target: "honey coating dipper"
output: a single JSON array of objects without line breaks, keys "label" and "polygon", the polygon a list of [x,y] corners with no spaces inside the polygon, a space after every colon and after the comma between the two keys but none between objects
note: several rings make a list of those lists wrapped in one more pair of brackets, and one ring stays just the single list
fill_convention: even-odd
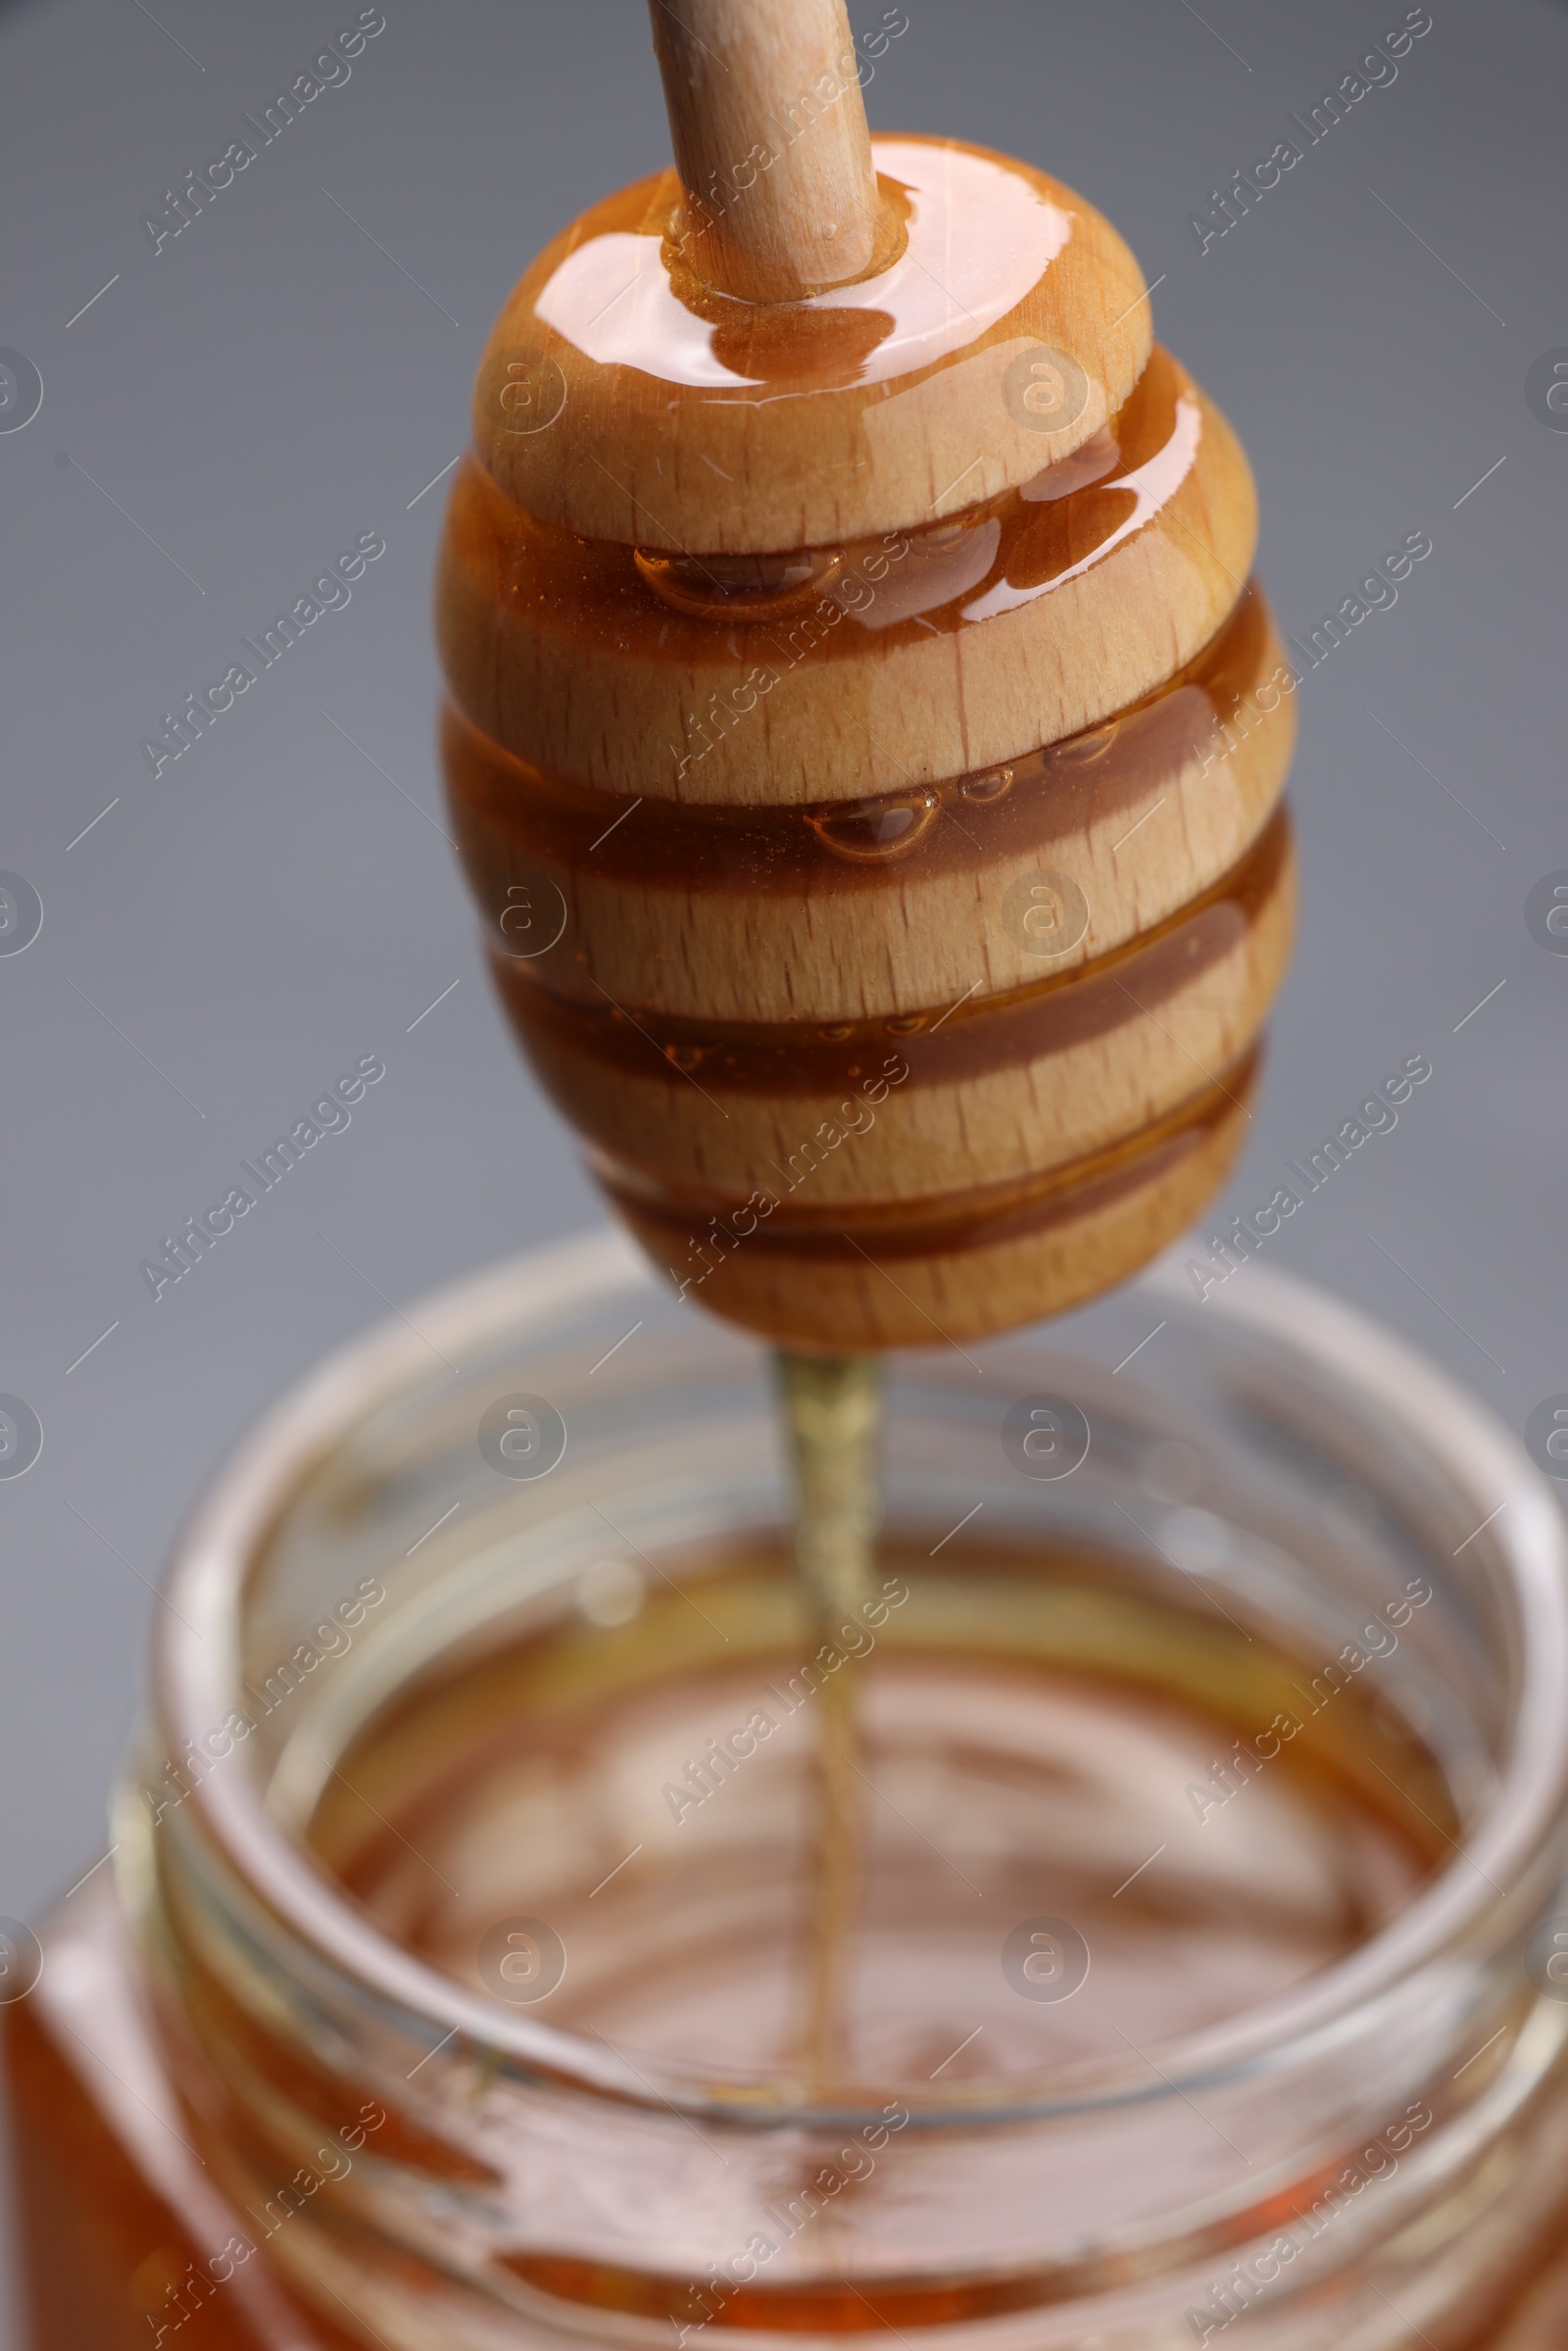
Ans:
[{"label": "honey coating dipper", "polygon": [[[1294,857],[1281,796],[1293,741],[1292,702],[1262,690],[1285,654],[1250,571],[1256,510],[1248,463],[1223,416],[1152,335],[1141,272],[1116,231],[1086,202],[1033,167],[956,140],[868,136],[843,0],[651,0],[677,164],[589,209],[527,270],[498,318],[475,384],[474,441],[450,497],[437,608],[451,697],[442,727],[451,806],[502,998],[532,1063],[625,1221],[688,1295],[781,1345],[846,1353],[985,1335],[1071,1306],[1131,1274],[1203,1209],[1238,1152],[1264,1022],[1291,942]],[[1257,714],[1233,744],[1222,723],[1240,703]]]}]

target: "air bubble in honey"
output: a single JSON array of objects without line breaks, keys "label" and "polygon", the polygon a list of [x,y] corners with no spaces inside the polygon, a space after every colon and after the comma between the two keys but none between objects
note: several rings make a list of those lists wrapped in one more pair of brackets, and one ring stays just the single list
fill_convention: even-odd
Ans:
[{"label": "air bubble in honey", "polygon": [[1004,767],[965,778],[960,785],[961,796],[967,801],[980,805],[989,805],[999,801],[1010,791],[1014,778],[1012,767]]},{"label": "air bubble in honey", "polygon": [[884,861],[911,850],[933,821],[940,806],[936,793],[929,790],[843,805],[827,813],[809,816],[807,820],[819,839],[836,854],[853,861]]}]

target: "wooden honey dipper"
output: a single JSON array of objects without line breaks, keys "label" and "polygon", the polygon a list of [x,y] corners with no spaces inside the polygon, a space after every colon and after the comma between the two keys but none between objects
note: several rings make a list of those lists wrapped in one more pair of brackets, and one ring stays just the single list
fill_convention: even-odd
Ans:
[{"label": "wooden honey dipper", "polygon": [[[474,390],[475,446],[452,492],[439,585],[449,799],[504,1003],[542,1082],[583,1137],[610,1199],[682,1292],[775,1341],[798,1493],[796,1558],[816,1633],[831,1640],[870,1587],[878,1508],[876,1349],[990,1334],[1073,1305],[1130,1274],[1202,1209],[1237,1153],[1265,1013],[1288,955],[1294,874],[1282,794],[1294,716],[1272,674],[1285,656],[1250,571],[1256,516],[1248,464],[1223,417],[1152,337],[1138,266],[1101,215],[1033,168],[955,140],[869,138],[844,0],[651,0],[676,163],[584,214],[526,271],[493,329]],[[857,1677],[831,1676],[818,1698],[816,1837],[803,2056],[820,2095],[851,2074],[845,1988],[861,1878]]]},{"label": "wooden honey dipper", "polygon": [[1083,200],[1031,167],[956,140],[869,137],[843,0],[650,0],[677,165],[596,205],[546,248],[505,304],[478,371],[474,438],[451,496],[437,602],[451,698],[443,728],[451,806],[504,1002],[531,1060],[622,1216],[685,1293],[788,1347],[851,1352],[982,1336],[1072,1305],[1129,1275],[1202,1210],[1239,1150],[1261,1023],[1289,952],[1293,865],[1282,793],[1294,706],[1267,682],[1285,655],[1250,572],[1256,517],[1248,463],[1222,416],[1152,336],[1141,273],[1115,230]]}]

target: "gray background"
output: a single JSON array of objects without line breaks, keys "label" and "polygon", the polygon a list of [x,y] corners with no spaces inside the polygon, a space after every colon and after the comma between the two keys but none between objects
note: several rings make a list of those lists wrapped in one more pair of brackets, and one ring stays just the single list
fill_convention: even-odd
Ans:
[{"label": "gray background", "polygon": [[[5,606],[0,860],[42,894],[45,927],[25,955],[0,958],[0,1389],[24,1396],[46,1429],[40,1461],[0,1491],[0,1914],[33,1913],[100,1849],[105,1787],[127,1728],[159,1566],[187,1500],[254,1412],[323,1350],[433,1283],[598,1215],[570,1141],[518,1066],[483,981],[434,780],[428,590],[445,484],[411,504],[465,440],[467,384],[490,318],[530,254],[597,194],[667,160],[667,134],[639,0],[383,0],[389,24],[353,70],[156,258],[138,220],[357,14],[297,0],[68,0],[0,10],[0,337],[42,370],[42,412],[0,443]],[[1526,408],[1528,365],[1568,338],[1568,14],[1543,0],[1432,0],[1434,30],[1233,232],[1200,257],[1186,218],[1403,16],[1402,0],[914,0],[867,93],[873,124],[955,132],[1041,162],[1107,210],[1155,280],[1155,331],[1192,365],[1240,428],[1264,493],[1260,570],[1287,630],[1309,628],[1408,532],[1431,533],[1432,558],[1304,686],[1295,788],[1305,919],[1236,1206],[1246,1208],[1407,1054],[1430,1054],[1433,1080],[1283,1231],[1272,1253],[1356,1299],[1445,1360],[1515,1426],[1568,1379],[1561,1250],[1566,959],[1534,945],[1522,918],[1529,886],[1568,860],[1562,729],[1568,442]],[[385,535],[387,556],[187,757],[153,781],[137,740],[364,530]],[[136,1266],[362,1053],[388,1066],[353,1118],[155,1306]]]}]

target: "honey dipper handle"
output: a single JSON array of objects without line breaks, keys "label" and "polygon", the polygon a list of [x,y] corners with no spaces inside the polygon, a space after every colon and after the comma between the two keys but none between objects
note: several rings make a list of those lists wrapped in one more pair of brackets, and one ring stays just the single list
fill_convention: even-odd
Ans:
[{"label": "honey dipper handle", "polygon": [[858,277],[868,270],[878,251],[880,207],[855,48],[844,0],[649,0],[678,171],[688,198],[689,254],[697,273],[710,288],[758,304],[783,302]]}]

